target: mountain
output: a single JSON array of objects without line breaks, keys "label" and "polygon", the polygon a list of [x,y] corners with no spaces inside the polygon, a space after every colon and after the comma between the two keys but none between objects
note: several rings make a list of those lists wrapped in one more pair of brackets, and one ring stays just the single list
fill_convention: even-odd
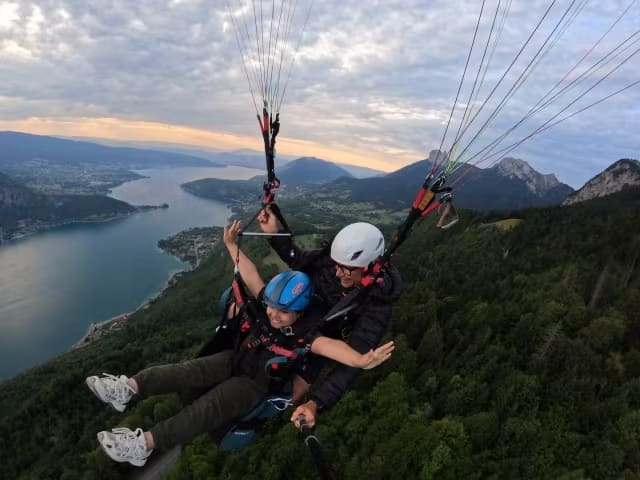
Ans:
[{"label": "mountain", "polygon": [[0,149],[3,153],[0,159],[0,169],[7,171],[21,168],[26,163],[51,163],[69,165],[86,165],[102,167],[137,169],[170,166],[214,166],[210,161],[191,155],[155,150],[148,150],[125,147],[110,147],[84,141],[77,141],[17,132],[4,131],[0,133]]},{"label": "mountain", "polygon": [[526,186],[533,195],[543,195],[561,186],[561,184],[557,179],[554,174],[541,174],[535,170],[524,160],[507,157],[503,159],[494,167],[497,174],[512,179],[518,179],[524,182]]},{"label": "mountain", "polygon": [[[523,160],[507,158],[495,166],[484,170],[474,166],[463,166],[448,179],[448,185],[454,185],[454,199],[457,206],[479,210],[510,210],[537,206],[558,205],[573,190],[567,185],[560,183],[554,175],[543,175],[533,169]],[[384,176],[362,179],[340,179],[320,187],[321,192],[326,195],[333,191],[336,195],[346,196],[348,200],[356,202],[374,202],[378,205],[387,208],[406,208],[411,204],[420,186],[420,182],[429,174],[434,162],[438,157],[438,152],[433,150],[427,159],[416,162]],[[463,176],[456,187],[456,178]]]},{"label": "mountain", "polygon": [[387,174],[383,171],[370,168],[347,164],[341,163],[337,163],[335,164],[344,169],[351,174],[354,178],[367,178],[371,177],[382,176]]},{"label": "mountain", "polygon": [[[468,174],[464,174],[464,167],[456,173],[465,175],[454,194],[456,205],[481,210],[513,210],[531,207],[540,207],[560,204],[573,190],[570,186],[559,182],[553,174],[542,174],[533,169],[526,161],[512,158],[506,158],[491,168],[483,169],[472,167]],[[450,180],[455,181],[455,173]]]},{"label": "mountain", "polygon": [[[264,170],[266,166],[265,156],[263,152],[253,151],[248,149],[244,149],[230,152],[200,148],[195,148],[187,146],[173,147],[167,148],[167,150],[180,153],[193,155],[207,159],[217,164],[237,166]],[[276,169],[280,168],[289,161],[285,156],[278,155],[276,161]]]},{"label": "mountain", "polygon": [[[141,141],[126,141],[103,139],[91,138],[85,139],[95,143],[108,146],[131,147],[138,149],[148,149],[165,152],[177,153],[182,155],[193,156],[210,161],[218,165],[231,165],[250,168],[265,169],[265,157],[264,152],[248,149],[240,149],[231,151],[227,151],[213,147],[203,147],[165,142]],[[289,156],[278,154],[276,162],[280,167],[292,159]],[[73,140],[82,140],[82,138],[76,137],[67,137]]]},{"label": "mountain", "polygon": [[[177,153],[201,158],[219,164],[238,166],[248,168],[265,169],[265,157],[263,152],[247,148],[230,151],[226,151],[215,147],[199,147],[183,144],[177,144],[166,142],[134,141],[123,141],[84,137],[64,137],[71,140],[88,141],[101,145],[110,146],[131,147],[141,149],[150,149]],[[342,168],[356,178],[364,178],[383,175],[383,171],[366,167],[334,162],[334,164]],[[285,165],[296,158],[278,152],[276,160],[276,170],[278,171]]]},{"label": "mountain", "polygon": [[[330,162],[311,157],[304,157],[293,161],[281,168],[278,174],[283,186],[282,195],[302,195],[306,197],[316,194],[325,199],[340,199],[341,204],[358,203],[369,203],[381,208],[395,210],[408,208],[413,201],[422,181],[430,172],[440,152],[433,150],[427,159],[416,162],[386,175],[364,178],[355,178],[343,169]],[[448,184],[454,186],[454,200],[456,206],[478,210],[511,210],[560,204],[573,189],[557,180],[554,175],[544,175],[535,170],[523,160],[507,158],[492,168],[482,169],[472,166],[463,166],[448,179]],[[232,181],[213,179],[204,179],[182,185],[186,190],[203,197],[236,203],[254,197],[262,177],[255,177],[246,181]],[[456,179],[462,176],[460,182],[456,185]],[[303,190],[295,190],[290,187],[297,187]]]},{"label": "mountain", "polygon": [[[327,182],[340,178],[353,178],[348,171],[330,162],[312,157],[303,157],[292,161],[283,166],[276,172],[285,190],[302,186],[308,187]],[[226,180],[209,178],[196,180],[182,184],[182,188],[192,194],[230,203],[241,203],[248,200],[253,201],[261,195],[261,185],[266,175],[261,175],[245,180]]]},{"label": "mountain", "polygon": [[288,185],[317,184],[326,183],[342,177],[352,178],[353,176],[345,169],[333,163],[313,157],[301,157],[285,165],[278,173],[278,177],[283,184]]},{"label": "mountain", "polygon": [[569,196],[563,203],[563,205],[568,205],[599,197],[605,196],[631,187],[640,186],[640,161],[631,159],[621,159],[614,163],[601,173],[592,178],[581,188]]}]

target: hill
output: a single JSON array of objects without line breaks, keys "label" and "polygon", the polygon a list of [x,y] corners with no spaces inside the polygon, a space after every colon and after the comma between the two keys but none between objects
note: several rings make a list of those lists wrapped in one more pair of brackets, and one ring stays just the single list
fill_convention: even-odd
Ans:
[{"label": "hill", "polygon": [[136,169],[167,167],[210,167],[221,166],[195,156],[154,150],[100,145],[95,143],[13,132],[0,132],[0,171],[12,177],[19,182],[37,192],[47,194],[58,194],[105,195],[113,188],[126,182],[144,177],[132,171]]},{"label": "hill", "polygon": [[129,214],[139,209],[149,207],[134,207],[125,202],[101,195],[46,195],[35,192],[6,175],[0,173],[0,242],[75,221],[103,221]]},{"label": "hill", "polygon": [[626,189],[640,186],[640,161],[631,159],[621,159],[614,163],[602,172],[591,179],[582,187],[577,191],[570,195],[562,204],[568,205],[591,199],[608,195]]},{"label": "hill", "polygon": [[313,157],[302,157],[288,163],[279,171],[278,176],[281,182],[286,185],[298,186],[308,184],[322,184],[343,177],[352,178],[353,176],[345,169],[333,163]]},{"label": "hill", "polygon": [[0,151],[4,152],[0,159],[0,171],[10,171],[28,162],[39,161],[72,165],[82,165],[107,166],[134,169],[139,169],[166,166],[215,166],[209,161],[195,156],[161,151],[121,147],[110,147],[84,141],[79,141],[15,132],[5,131],[0,133]]},{"label": "hill", "polygon": [[[405,281],[403,298],[396,305],[390,334],[398,345],[389,363],[363,375],[336,407],[322,415],[316,432],[345,478],[360,480],[375,478],[539,478],[590,479],[635,478],[640,470],[640,235],[640,191],[630,190],[564,208],[529,209],[518,213],[519,223],[500,215],[464,212],[458,225],[444,232],[433,228],[433,218],[421,221],[394,258]],[[147,308],[133,315],[123,329],[0,384],[0,476],[4,478],[122,478],[135,468],[110,462],[97,448],[95,432],[120,425],[148,427],[180,408],[179,397],[163,396],[138,402],[122,416],[96,401],[84,385],[84,377],[104,371],[131,374],[146,366],[192,358],[214,329],[216,298],[231,280],[232,263],[221,250],[180,280]],[[315,469],[296,431],[284,419],[271,423],[264,439],[239,453],[222,454],[205,434],[185,448],[180,462],[166,478],[310,478]],[[264,242],[246,242],[251,258],[266,260],[259,266],[266,277],[276,270],[266,259],[271,252]]]},{"label": "hill", "polygon": [[384,171],[373,169],[371,168],[341,163],[337,163],[335,164],[344,169],[351,174],[354,178],[366,178],[380,176],[385,175]]},{"label": "hill", "polygon": [[206,198],[222,201],[231,204],[249,202],[255,205],[259,205],[259,200],[262,190],[262,183],[263,179],[259,177],[255,177],[249,180],[228,180],[209,178],[201,179],[185,183],[181,185],[184,190],[194,195]]},{"label": "hill", "polygon": [[[225,151],[213,148],[206,148],[160,142],[118,142],[99,140],[95,140],[98,143],[127,146],[168,151],[190,155],[206,159],[218,164],[238,166],[249,168],[265,169],[265,159],[264,152],[248,149],[243,149],[231,151]],[[384,172],[374,169],[347,164],[332,162],[337,166],[344,169],[351,175],[357,178],[363,178],[382,175]],[[291,156],[278,153],[276,160],[277,170],[280,171],[287,164],[296,158]]]},{"label": "hill", "polygon": [[[232,204],[242,204],[248,202],[255,207],[257,198],[261,196],[261,187],[265,176],[258,176],[247,180],[201,179],[183,184],[182,188],[190,193],[203,197],[222,201]],[[277,175],[283,185],[282,192],[294,190],[298,187],[304,187],[326,182],[342,177],[347,178],[353,177],[348,171],[330,162],[311,157],[303,157],[292,161],[283,166],[277,171]]]}]

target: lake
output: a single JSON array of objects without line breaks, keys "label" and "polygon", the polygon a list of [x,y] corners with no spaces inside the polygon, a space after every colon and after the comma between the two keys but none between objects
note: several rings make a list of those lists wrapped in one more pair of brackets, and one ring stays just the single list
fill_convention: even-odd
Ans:
[{"label": "lake", "polygon": [[157,248],[158,240],[191,227],[224,225],[231,211],[222,203],[196,197],[185,192],[178,186],[182,183],[201,178],[245,179],[265,173],[259,170],[239,167],[220,168],[171,168],[143,170],[137,173],[150,177],[125,184],[113,190],[111,196],[135,205],[169,204],[169,208],[140,212],[111,222],[74,224],[53,229],[0,246],[0,381],[8,379],[20,372],[39,364],[68,349],[87,332],[90,325],[134,309],[164,288],[171,275],[191,267]]}]

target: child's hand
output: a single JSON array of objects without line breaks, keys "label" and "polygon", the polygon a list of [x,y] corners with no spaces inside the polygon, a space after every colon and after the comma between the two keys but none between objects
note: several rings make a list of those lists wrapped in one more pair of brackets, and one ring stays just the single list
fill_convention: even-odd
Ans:
[{"label": "child's hand", "polygon": [[223,234],[223,240],[226,246],[233,246],[237,245],[237,240],[239,235],[241,231],[241,224],[239,220],[234,220],[231,225],[224,227]]},{"label": "child's hand", "polygon": [[257,218],[259,226],[264,233],[278,233],[277,219],[268,206],[267,206],[261,210]]}]

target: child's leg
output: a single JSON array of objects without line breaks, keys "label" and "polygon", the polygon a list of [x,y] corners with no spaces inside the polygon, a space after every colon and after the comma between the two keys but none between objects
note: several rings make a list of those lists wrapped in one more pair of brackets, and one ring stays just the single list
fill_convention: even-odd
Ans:
[{"label": "child's leg", "polygon": [[267,387],[246,376],[236,376],[230,378],[209,391],[174,416],[155,425],[150,431],[155,448],[165,450],[179,444],[187,443],[199,434],[216,430],[227,423],[243,416],[258,404],[268,393]]},{"label": "child's leg", "polygon": [[138,395],[142,398],[167,393],[180,392],[195,388],[200,389],[209,388],[222,382],[230,377],[232,373],[232,360],[233,352],[229,349],[216,354],[176,364],[151,367],[140,372],[132,378],[138,386]]}]

